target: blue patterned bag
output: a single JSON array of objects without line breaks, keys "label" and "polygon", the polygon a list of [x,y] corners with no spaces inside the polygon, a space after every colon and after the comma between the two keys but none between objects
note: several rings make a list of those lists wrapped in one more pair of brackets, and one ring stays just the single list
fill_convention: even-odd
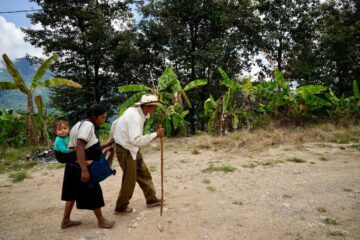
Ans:
[{"label": "blue patterned bag", "polygon": [[100,160],[98,161],[93,161],[89,166],[90,179],[89,184],[90,187],[97,183],[98,183],[104,180],[111,175],[115,175],[116,174],[116,170],[110,168],[109,164],[104,155],[101,155]]}]

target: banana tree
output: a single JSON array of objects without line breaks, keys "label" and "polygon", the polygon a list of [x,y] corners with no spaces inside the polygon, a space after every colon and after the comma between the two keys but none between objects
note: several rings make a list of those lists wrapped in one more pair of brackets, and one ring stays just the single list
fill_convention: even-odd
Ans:
[{"label": "banana tree", "polygon": [[343,93],[342,97],[337,97],[334,92],[330,89],[329,88],[329,93],[325,94],[327,100],[331,103],[332,109],[328,110],[329,115],[335,117],[342,117],[347,114],[358,114],[360,111],[360,97],[359,88],[356,80],[354,80],[353,83],[353,94],[355,95],[346,98]]},{"label": "banana tree", "polygon": [[[204,103],[205,116],[209,118],[208,126],[208,130],[211,132],[216,133],[218,128],[220,133],[225,133],[230,127],[234,129],[237,129],[239,124],[239,107],[236,102],[235,93],[239,92],[243,89],[243,85],[237,81],[230,79],[225,72],[220,66],[218,69],[222,77],[220,84],[227,87],[227,91],[220,98],[215,101],[211,95]],[[227,123],[231,121],[231,124]]]},{"label": "banana tree", "polygon": [[145,130],[143,130],[147,133],[150,133],[154,124],[158,123],[162,123],[163,128],[164,127],[166,135],[169,136],[173,133],[176,132],[182,135],[186,135],[186,127],[188,123],[185,119],[189,112],[189,110],[183,110],[182,105],[181,105],[177,103],[174,105],[168,105],[160,106],[158,107],[156,112],[150,117],[148,121],[146,121]]},{"label": "banana tree", "polygon": [[[184,118],[188,113],[188,111],[184,111],[183,98],[190,109],[192,107],[191,103],[186,93],[188,91],[194,88],[207,84],[207,80],[203,80],[201,79],[192,81],[183,88],[174,71],[173,70],[172,66],[168,65],[163,73],[158,80],[156,88],[152,88],[142,85],[125,85],[118,88],[121,93],[131,92],[135,92],[132,96],[119,106],[119,116],[121,116],[126,109],[131,106],[139,100],[143,94],[151,92],[151,93],[159,96],[161,101],[164,103],[164,108],[159,108],[158,113],[148,120],[148,123],[154,123],[156,119],[161,119],[157,115],[163,113],[165,117],[162,117],[163,125],[166,130],[166,134],[170,135],[173,129],[185,129],[187,122]],[[178,122],[181,121],[181,124]]]},{"label": "banana tree", "polygon": [[37,107],[37,111],[34,115],[35,120],[36,118],[36,122],[35,124],[40,133],[40,143],[46,146],[49,146],[50,142],[49,129],[53,124],[55,120],[61,117],[65,117],[65,114],[50,112],[47,111],[47,107],[45,101],[44,103],[41,96],[36,96],[35,99],[35,103]]},{"label": "banana tree", "polygon": [[276,68],[274,72],[274,80],[270,82],[264,82],[259,84],[255,86],[255,91],[257,95],[264,97],[267,101],[263,104],[260,105],[260,111],[268,112],[276,118],[279,114],[279,108],[284,106],[288,104],[289,95],[291,93],[289,85],[285,80],[283,76],[280,71]]},{"label": "banana tree", "polygon": [[[59,57],[56,54],[50,57],[42,63],[33,76],[31,82],[30,87],[26,86],[25,82],[21,75],[13,63],[6,54],[2,55],[4,61],[6,65],[7,70],[14,80],[11,83],[10,81],[0,82],[0,90],[18,89],[27,96],[27,112],[32,113],[34,109],[33,106],[33,95],[35,90],[40,87],[49,87],[66,86],[78,88],[81,88],[81,85],[71,80],[60,78],[50,78],[45,80],[41,80],[46,72],[56,60]],[[26,119],[26,123],[27,135],[29,139],[33,145],[38,145],[38,137],[33,122],[33,118],[31,114],[29,114]]]}]

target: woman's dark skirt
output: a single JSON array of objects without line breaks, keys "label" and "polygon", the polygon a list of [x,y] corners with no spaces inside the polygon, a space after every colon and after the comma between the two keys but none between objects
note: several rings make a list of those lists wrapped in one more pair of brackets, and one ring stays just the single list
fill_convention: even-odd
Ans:
[{"label": "woman's dark skirt", "polygon": [[92,210],[103,207],[105,205],[104,202],[102,191],[100,184],[95,184],[89,187],[87,183],[83,183],[81,180],[81,168],[70,164],[66,164],[64,172],[64,175],[61,200],[66,201],[76,201],[76,205],[78,209],[85,209]]}]

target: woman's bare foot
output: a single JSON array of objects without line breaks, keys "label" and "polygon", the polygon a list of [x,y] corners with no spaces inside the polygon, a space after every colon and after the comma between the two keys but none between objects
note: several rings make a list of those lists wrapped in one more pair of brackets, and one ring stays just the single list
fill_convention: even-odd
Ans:
[{"label": "woman's bare foot", "polygon": [[111,221],[104,218],[101,219],[103,220],[98,221],[98,226],[101,228],[106,228],[108,229],[113,228],[114,224],[115,226],[115,221]]},{"label": "woman's bare foot", "polygon": [[66,221],[63,221],[61,225],[61,228],[64,229],[75,226],[82,224],[82,222],[80,221],[75,221],[70,220]]}]

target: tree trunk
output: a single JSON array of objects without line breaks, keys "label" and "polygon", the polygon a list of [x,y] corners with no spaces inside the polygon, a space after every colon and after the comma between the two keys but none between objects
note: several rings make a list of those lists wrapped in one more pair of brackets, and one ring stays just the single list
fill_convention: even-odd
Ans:
[{"label": "tree trunk", "polygon": [[[196,61],[194,54],[195,54],[197,45],[197,27],[196,23],[194,27],[193,28],[192,24],[189,24],[190,33],[191,49],[191,77],[190,81],[196,79],[195,67]],[[195,106],[194,105],[192,109],[190,109],[189,115],[191,126],[191,133],[194,134],[196,133],[195,119],[195,115],[194,110]]]},{"label": "tree trunk", "polygon": [[26,97],[28,97],[27,102],[28,113],[29,113],[26,117],[26,131],[28,139],[29,140],[30,140],[31,145],[35,145],[34,146],[38,145],[38,140],[35,127],[34,125],[33,116],[31,115],[33,112],[33,108],[32,93],[31,93]]},{"label": "tree trunk", "polygon": [[278,67],[279,71],[282,71],[282,58],[283,46],[282,37],[281,37],[277,40],[279,40],[279,45],[277,53],[277,59]]}]

